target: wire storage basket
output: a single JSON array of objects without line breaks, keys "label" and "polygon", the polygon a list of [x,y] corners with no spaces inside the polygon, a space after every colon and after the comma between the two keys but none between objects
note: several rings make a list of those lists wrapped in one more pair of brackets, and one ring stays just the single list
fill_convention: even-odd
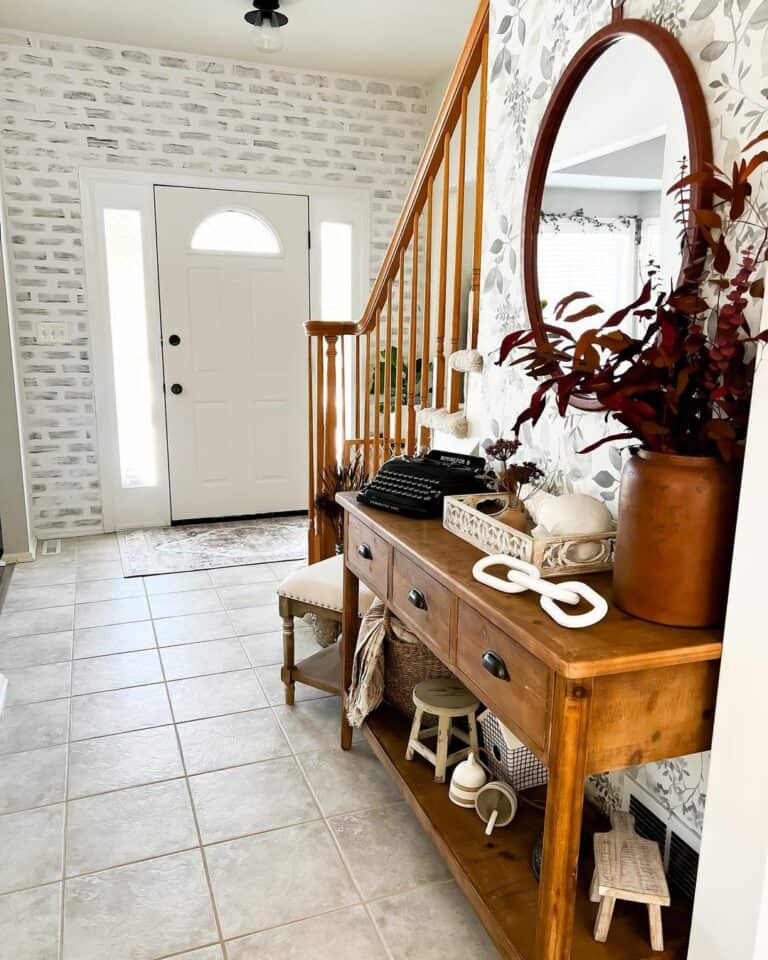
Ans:
[{"label": "wire storage basket", "polygon": [[[495,778],[510,783],[518,792],[548,783],[548,770],[531,751],[510,734],[505,737],[499,719],[489,710],[485,710],[477,717],[484,749],[483,761],[487,764]],[[519,744],[519,746],[510,746],[510,742]]]}]

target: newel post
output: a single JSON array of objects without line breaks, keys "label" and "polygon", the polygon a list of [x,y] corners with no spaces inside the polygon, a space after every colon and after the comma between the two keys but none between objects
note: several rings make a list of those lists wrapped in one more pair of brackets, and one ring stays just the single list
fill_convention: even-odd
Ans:
[{"label": "newel post", "polygon": [[[321,375],[317,398],[319,418],[322,422],[321,435],[318,439],[317,460],[317,493],[322,492],[324,469],[336,465],[338,459],[337,444],[337,425],[338,421],[337,406],[337,336],[324,336],[318,342],[319,368],[325,372]],[[316,559],[320,560],[333,556],[336,550],[336,536],[333,525],[323,513],[317,513],[317,530]]]}]

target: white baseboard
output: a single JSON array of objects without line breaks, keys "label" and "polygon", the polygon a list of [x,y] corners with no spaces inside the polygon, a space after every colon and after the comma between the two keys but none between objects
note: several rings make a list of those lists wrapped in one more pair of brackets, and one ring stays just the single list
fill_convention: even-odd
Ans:
[{"label": "white baseboard", "polygon": [[117,526],[115,530],[116,533],[134,531],[132,530],[153,529],[164,529],[171,526],[171,521],[157,521],[155,522],[151,522],[128,524]]},{"label": "white baseboard", "polygon": [[3,560],[7,565],[29,562],[34,560],[36,551],[29,552],[10,554],[6,553],[3,557]]},{"label": "white baseboard", "polygon": [[0,674],[0,715],[2,714],[5,703],[7,690],[8,686],[8,681],[6,677]]},{"label": "white baseboard", "polygon": [[97,528],[83,529],[79,528],[75,529],[64,529],[46,532],[47,531],[41,531],[36,534],[36,541],[43,541],[61,539],[75,539],[94,536],[100,536],[105,533],[103,526]]}]

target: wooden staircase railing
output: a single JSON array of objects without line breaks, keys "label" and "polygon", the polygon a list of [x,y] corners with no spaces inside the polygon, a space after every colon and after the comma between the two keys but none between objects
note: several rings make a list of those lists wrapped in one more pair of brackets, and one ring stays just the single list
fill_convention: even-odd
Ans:
[{"label": "wooden staircase railing", "polygon": [[[309,347],[309,559],[313,563],[336,552],[336,532],[326,513],[316,508],[316,499],[327,487],[327,471],[359,455],[371,476],[391,456],[415,452],[429,442],[429,413],[436,413],[440,424],[461,416],[463,373],[451,367],[450,357],[461,349],[476,349],[478,339],[485,147],[485,120],[488,62],[489,0],[481,0],[403,209],[362,317],[355,323],[312,321],[305,324]],[[468,184],[468,154],[470,97],[477,109],[477,142],[474,169],[475,184]],[[465,246],[468,186],[473,186],[474,219],[471,252]],[[473,296],[468,298],[465,279],[469,273]],[[469,298],[472,307],[463,324],[463,311]]]}]

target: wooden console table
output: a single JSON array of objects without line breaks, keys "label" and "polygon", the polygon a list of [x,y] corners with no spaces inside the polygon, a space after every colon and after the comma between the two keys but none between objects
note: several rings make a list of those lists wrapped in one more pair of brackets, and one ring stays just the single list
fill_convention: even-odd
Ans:
[{"label": "wooden console table", "polygon": [[[343,651],[344,689],[348,689],[358,626],[358,593],[360,579],[550,768],[545,815],[525,804],[511,826],[486,839],[479,819],[450,803],[446,786],[434,783],[432,770],[419,761],[404,760],[409,724],[386,705],[370,716],[362,731],[437,846],[503,956],[517,960],[647,960],[653,957],[681,960],[685,955],[690,921],[689,910],[679,897],[664,917],[667,946],[663,954],[650,951],[645,908],[617,910],[608,944],[597,944],[592,937],[596,907],[589,902],[591,832],[579,865],[586,776],[706,750],[710,745],[721,650],[721,632],[662,627],[626,616],[611,604],[607,618],[595,627],[572,631],[558,626],[543,613],[533,595],[506,596],[472,580],[471,569],[480,552],[443,529],[440,520],[412,520],[361,506],[350,493],[338,497],[345,512],[345,550]],[[531,851],[542,826],[544,830],[543,874],[538,886],[530,868]],[[503,664],[502,679],[483,668],[482,657],[491,649]],[[611,576],[591,575],[588,581],[611,601]],[[342,748],[351,747],[352,732],[342,712]]]}]

